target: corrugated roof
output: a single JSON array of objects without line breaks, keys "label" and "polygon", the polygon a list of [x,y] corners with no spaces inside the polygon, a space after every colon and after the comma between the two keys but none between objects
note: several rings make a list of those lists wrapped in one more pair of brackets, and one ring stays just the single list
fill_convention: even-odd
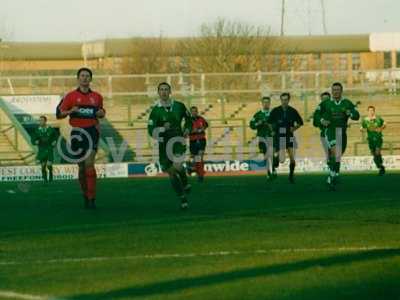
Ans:
[{"label": "corrugated roof", "polygon": [[23,42],[0,42],[0,58],[4,60],[58,60],[63,59],[67,60],[72,59],[78,59],[82,57],[81,49],[82,45],[81,43],[64,43],[56,42],[52,43],[48,42],[41,43]]},{"label": "corrugated roof", "polygon": [[[155,43],[162,43],[162,51],[159,55],[166,56],[181,56],[189,54],[178,45],[182,41],[196,43],[200,38],[165,38],[161,39],[157,38],[131,38],[129,39],[110,39],[90,42],[85,44],[79,43],[61,43],[57,42],[51,43],[5,42],[0,42],[0,58],[6,60],[55,60],[82,59],[85,53],[87,58],[114,57],[128,56],[135,52],[145,56],[147,51],[140,51],[140,48],[148,47]],[[369,34],[362,35],[339,35],[317,36],[302,36],[266,37],[268,46],[263,49],[264,54],[285,53],[335,53],[366,52],[370,51],[369,40]],[[205,53],[202,55],[210,55],[210,53]]]}]

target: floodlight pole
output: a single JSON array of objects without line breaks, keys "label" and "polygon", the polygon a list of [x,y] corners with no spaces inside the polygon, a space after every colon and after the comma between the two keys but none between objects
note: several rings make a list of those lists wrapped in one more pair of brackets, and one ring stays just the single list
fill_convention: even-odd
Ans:
[{"label": "floodlight pole", "polygon": [[324,35],[327,35],[326,17],[326,13],[324,0],[321,0],[322,16],[322,22]]},{"label": "floodlight pole", "polygon": [[281,18],[281,30],[280,35],[283,36],[284,34],[284,27],[285,11],[285,0],[282,0]]}]

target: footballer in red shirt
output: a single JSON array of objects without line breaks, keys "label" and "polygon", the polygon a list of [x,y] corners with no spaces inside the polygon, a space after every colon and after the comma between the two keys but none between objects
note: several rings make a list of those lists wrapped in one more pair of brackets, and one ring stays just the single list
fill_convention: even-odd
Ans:
[{"label": "footballer in red shirt", "polygon": [[[192,124],[192,128],[191,132],[189,136],[190,142],[191,164],[194,168],[198,176],[198,179],[201,183],[204,179],[205,172],[204,169],[204,156],[206,145],[206,138],[205,131],[208,127],[208,123],[203,117],[199,115],[198,109],[195,105],[191,107]],[[193,168],[191,166],[190,170]]]},{"label": "footballer in red shirt", "polygon": [[90,84],[92,80],[92,71],[87,68],[80,68],[77,73],[77,77],[79,85],[78,88],[66,94],[60,103],[57,108],[57,119],[69,117],[69,122],[72,127],[70,142],[70,150],[74,157],[73,161],[78,163],[79,171],[78,177],[80,185],[85,201],[85,209],[95,209],[96,183],[97,176],[94,164],[98,146],[99,138],[99,119],[105,117],[105,111],[103,107],[103,97],[98,93],[90,89]]}]

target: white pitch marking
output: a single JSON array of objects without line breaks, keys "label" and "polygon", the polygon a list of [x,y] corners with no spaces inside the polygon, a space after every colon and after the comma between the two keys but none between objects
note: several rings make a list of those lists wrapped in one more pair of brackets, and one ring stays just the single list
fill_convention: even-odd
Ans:
[{"label": "white pitch marking", "polygon": [[25,300],[62,300],[64,299],[50,297],[44,296],[40,296],[28,294],[19,293],[12,291],[10,291],[0,290],[0,299],[3,298],[9,298]]},{"label": "white pitch marking", "polygon": [[242,255],[252,255],[274,253],[282,254],[285,253],[302,253],[335,252],[352,252],[363,251],[380,250],[399,249],[396,246],[392,247],[363,246],[359,247],[354,246],[354,247],[309,248],[297,248],[265,249],[261,249],[250,251],[240,251],[236,250],[226,251],[214,251],[203,253],[175,253],[169,254],[149,254],[126,256],[107,256],[93,257],[71,258],[52,259],[44,260],[37,260],[31,261],[27,260],[23,261],[0,261],[0,266],[31,264],[47,264],[70,263],[93,262],[100,262],[116,260],[126,260],[157,259],[182,258],[201,257],[216,257]]}]

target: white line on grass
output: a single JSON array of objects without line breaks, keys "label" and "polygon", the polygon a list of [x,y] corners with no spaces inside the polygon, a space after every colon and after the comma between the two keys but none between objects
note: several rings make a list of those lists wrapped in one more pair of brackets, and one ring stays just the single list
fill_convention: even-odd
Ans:
[{"label": "white line on grass", "polygon": [[261,249],[250,251],[241,251],[237,250],[223,251],[214,251],[202,253],[175,253],[169,254],[149,254],[125,256],[105,256],[93,257],[71,258],[49,259],[40,260],[0,261],[0,266],[20,265],[27,264],[47,264],[70,263],[95,262],[100,262],[120,260],[144,260],[180,258],[207,257],[220,257],[224,256],[247,255],[267,254],[272,253],[280,254],[289,253],[310,253],[333,252],[355,252],[377,250],[382,250],[399,249],[395,246],[391,247],[363,246],[359,247],[356,246],[352,247],[342,247],[320,248],[297,248],[265,249]]},{"label": "white line on grass", "polygon": [[46,296],[39,296],[35,295],[18,293],[13,291],[8,291],[0,290],[0,299],[6,299],[8,298],[26,300],[63,300],[59,298],[48,297]]}]

